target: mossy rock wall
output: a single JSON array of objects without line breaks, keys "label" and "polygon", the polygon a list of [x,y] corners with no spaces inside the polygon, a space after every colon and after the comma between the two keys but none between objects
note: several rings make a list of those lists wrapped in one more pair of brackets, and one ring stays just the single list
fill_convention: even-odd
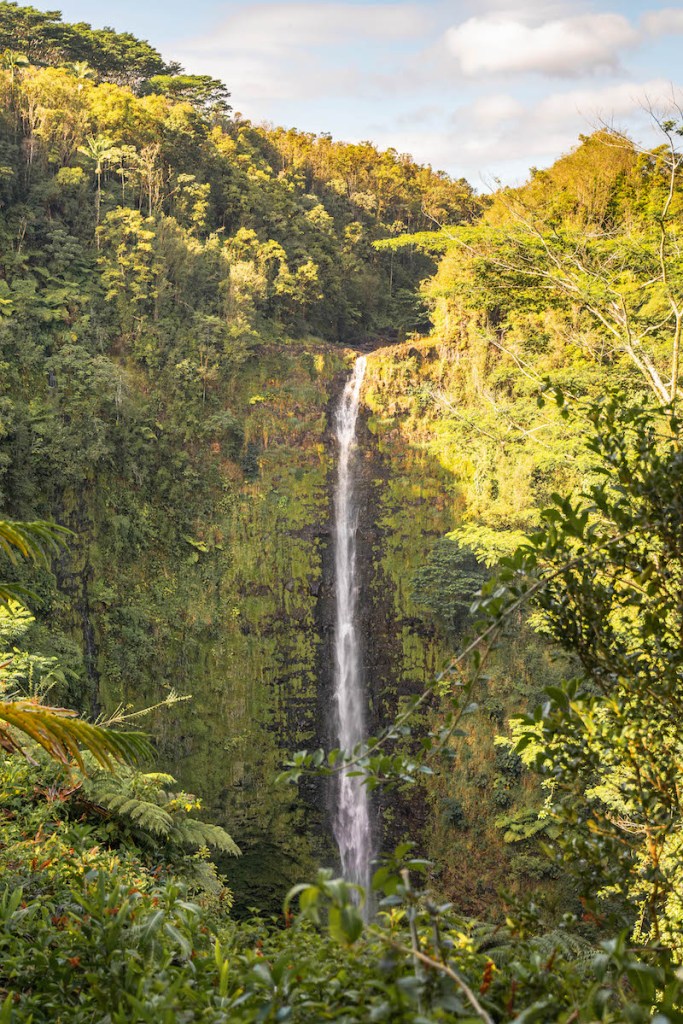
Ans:
[{"label": "mossy rock wall", "polygon": [[[173,691],[192,697],[139,721],[158,741],[160,768],[171,771],[187,789],[201,796],[207,816],[223,824],[243,849],[243,858],[224,864],[239,901],[278,906],[288,885],[311,872],[319,860],[332,860],[325,802],[319,785],[303,785],[300,792],[273,782],[289,752],[319,743],[322,730],[319,687],[321,633],[318,617],[323,551],[329,540],[331,452],[327,445],[327,411],[346,366],[344,350],[311,342],[265,346],[236,373],[224,395],[213,395],[206,416],[225,406],[243,424],[239,447],[216,436],[202,439],[194,427],[175,453],[181,467],[168,486],[179,486],[178,494],[147,484],[137,491],[112,470],[98,472],[89,487],[62,490],[54,498],[54,513],[77,532],[73,547],[59,568],[52,610],[63,631],[81,640],[90,692],[84,704],[108,714],[121,705],[132,710],[155,704]],[[161,439],[169,424],[162,415],[155,431]],[[160,474],[168,469],[169,452],[160,457]]]}]

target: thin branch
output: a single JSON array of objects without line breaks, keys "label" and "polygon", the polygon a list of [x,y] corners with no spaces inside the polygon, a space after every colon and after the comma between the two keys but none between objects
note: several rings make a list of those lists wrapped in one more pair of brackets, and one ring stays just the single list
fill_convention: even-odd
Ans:
[{"label": "thin branch", "polygon": [[495,1024],[494,1020],[483,1007],[470,987],[459,974],[446,963],[436,960],[419,950],[407,947],[375,928],[370,928],[370,932],[388,945],[400,952],[412,956],[431,968],[447,976],[456,983],[463,993],[476,1013],[485,1024]]},{"label": "thin branch", "polygon": [[455,417],[463,421],[472,429],[498,444],[503,444],[505,439],[494,435],[490,433],[472,421],[458,410],[441,392],[432,392],[433,397],[452,413]]},{"label": "thin branch", "polygon": [[673,342],[672,361],[671,388],[670,399],[671,405],[675,402],[677,395],[679,372],[680,350],[681,334],[683,318],[683,310],[676,308],[675,313],[676,323]]}]

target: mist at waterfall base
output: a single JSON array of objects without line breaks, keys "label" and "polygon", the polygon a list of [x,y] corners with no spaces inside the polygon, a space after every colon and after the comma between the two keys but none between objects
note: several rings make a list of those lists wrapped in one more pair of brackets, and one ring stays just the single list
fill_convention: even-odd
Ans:
[{"label": "mist at waterfall base", "polygon": [[[343,750],[349,752],[366,738],[365,715],[365,700],[358,619],[358,582],[356,536],[358,521],[358,509],[354,492],[354,467],[356,451],[356,432],[360,394],[366,367],[366,357],[357,358],[352,374],[346,384],[336,412],[335,427],[338,446],[338,471],[334,505],[335,585],[336,612],[334,642],[334,692],[338,745]],[[372,843],[368,792],[360,776],[343,773],[339,778],[333,828],[339,850],[344,878],[369,890]]]}]

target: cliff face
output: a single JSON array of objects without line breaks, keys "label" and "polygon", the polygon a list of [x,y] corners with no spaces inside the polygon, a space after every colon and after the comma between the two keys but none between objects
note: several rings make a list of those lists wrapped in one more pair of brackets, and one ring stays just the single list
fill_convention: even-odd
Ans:
[{"label": "cliff face", "polygon": [[[186,786],[202,794],[211,816],[227,824],[246,856],[226,866],[239,899],[279,900],[285,888],[316,862],[335,863],[336,855],[329,825],[334,789],[319,782],[303,782],[298,792],[272,784],[281,764],[293,750],[335,744],[332,699],[334,596],[334,558],[331,527],[337,451],[329,424],[350,365],[337,348],[279,350],[240,375],[243,395],[252,403],[245,427],[245,451],[257,452],[254,466],[238,476],[226,465],[222,496],[217,497],[211,528],[219,539],[206,552],[192,548],[178,584],[186,593],[186,619],[191,617],[191,646],[175,656],[194,700],[157,717],[164,757]],[[362,639],[371,733],[395,714],[403,698],[428,686],[446,653],[434,627],[411,600],[411,576],[452,521],[445,476],[419,453],[389,440],[364,401],[359,427],[358,494],[360,511],[358,558],[361,573]],[[422,841],[426,804],[423,794],[402,797],[378,795],[375,806],[379,845],[388,850],[402,837]],[[105,656],[101,691],[109,705],[115,695],[107,689]],[[148,676],[162,667],[155,656]]]},{"label": "cliff face", "polygon": [[[201,795],[208,816],[226,826],[244,851],[242,859],[224,865],[240,903],[277,906],[287,886],[311,871],[315,863],[337,860],[329,826],[331,791],[319,782],[302,782],[299,792],[273,783],[286,757],[297,749],[334,744],[331,702],[334,604],[331,524],[336,452],[329,423],[350,365],[344,350],[313,341],[261,346],[186,424],[183,440],[163,410],[148,428],[153,382],[120,361],[130,410],[144,425],[143,445],[135,453],[124,447],[113,463],[97,466],[81,486],[52,478],[43,510],[74,529],[74,543],[42,590],[49,595],[50,624],[81,677],[62,698],[108,715],[120,705],[131,711],[158,703],[172,692],[192,698],[154,712],[141,723],[157,738],[161,769],[171,771],[186,788]],[[434,630],[411,608],[409,574],[448,523],[443,496],[433,503],[439,485],[426,483],[423,462],[379,444],[370,409],[364,406],[359,429],[360,564],[364,659],[372,732],[395,713],[402,697],[429,682],[438,659]],[[380,797],[376,810],[385,831],[380,840],[385,847],[407,832],[406,801]],[[239,435],[202,428],[222,410],[241,426]]]},{"label": "cliff face", "polygon": [[[123,356],[107,360],[121,385],[121,403],[95,407],[95,419],[82,424],[83,399],[62,374],[44,402],[54,425],[52,439],[93,434],[102,456],[57,475],[43,458],[35,420],[10,435],[11,471],[28,496],[41,492],[40,514],[55,518],[74,529],[73,545],[51,574],[30,581],[41,592],[44,627],[38,627],[33,644],[59,657],[73,673],[54,696],[92,712],[152,706],[173,691],[193,698],[162,709],[139,723],[157,738],[161,767],[202,798],[208,816],[226,826],[244,851],[242,859],[224,864],[240,904],[278,907],[288,885],[310,874],[315,864],[337,862],[329,824],[333,791],[321,782],[303,782],[298,791],[272,781],[293,750],[335,745],[331,716],[333,597],[332,505],[336,453],[329,420],[350,368],[352,352],[317,341],[262,343],[205,396],[179,406],[164,402],[163,385]],[[436,569],[446,533],[461,526],[479,498],[467,450],[453,438],[433,393],[462,394],[467,362],[455,347],[424,340],[369,352],[359,427],[359,560],[362,590],[362,639],[371,733],[393,718],[405,699],[430,684],[456,644],[463,623],[448,623],[432,600],[441,593],[443,607],[467,606],[470,591],[460,592],[449,562],[425,597],[421,576]],[[526,828],[535,799],[515,763],[493,744],[508,715],[530,702],[556,671],[531,634],[520,634],[511,654],[499,655],[480,709],[458,751],[453,771],[420,790],[374,794],[379,846],[387,850],[406,837],[444,864],[443,887],[468,910],[488,906],[516,860],[520,886],[537,869]],[[434,699],[424,723],[440,714],[440,699]],[[21,488],[13,483],[16,512],[22,515]]]},{"label": "cliff face", "polygon": [[[424,478],[429,469],[420,458],[408,467],[405,452],[391,451],[380,444],[370,410],[364,398],[357,430],[358,453],[355,462],[355,492],[358,505],[357,562],[359,577],[359,635],[367,702],[367,729],[372,736],[396,716],[404,698],[419,693],[433,680],[444,647],[432,624],[415,607],[411,599],[411,575],[423,562],[426,552],[447,526],[448,516],[443,494],[435,506],[424,499],[431,483]],[[323,583],[318,604],[322,644],[320,651],[321,734],[329,746],[336,746],[333,709],[334,615],[334,553],[330,534],[323,553]],[[374,793],[375,848],[390,851],[401,839],[410,838],[422,844],[425,806],[424,794]],[[330,812],[335,798],[335,784],[326,786]],[[373,356],[369,356],[368,376],[373,377]],[[326,441],[335,453],[330,430]]]},{"label": "cliff face", "polygon": [[153,642],[146,661],[122,687],[107,672],[110,650],[121,641],[108,622],[95,622],[100,641],[100,693],[108,707],[120,699],[150,703],[150,696],[163,696],[163,684],[192,694],[192,700],[157,715],[152,730],[159,737],[162,761],[193,791],[202,795],[208,815],[228,826],[245,855],[225,866],[240,902],[277,905],[287,887],[320,860],[328,859],[325,807],[317,786],[304,786],[298,799],[292,788],[275,786],[274,780],[289,752],[320,743],[320,677],[322,640],[319,608],[323,586],[323,557],[329,533],[331,452],[325,442],[328,406],[343,363],[341,353],[313,344],[268,350],[239,374],[230,400],[244,409],[244,438],[240,460],[221,459],[205,513],[179,553],[167,549],[130,567],[143,593],[149,580],[162,576],[166,598],[160,606],[166,630],[175,634],[172,644]]},{"label": "cliff face", "polygon": [[[404,697],[431,685],[466,635],[473,595],[490,575],[490,564],[518,543],[522,529],[533,527],[543,495],[534,474],[553,457],[558,443],[568,450],[575,440],[547,412],[535,414],[549,431],[540,452],[532,430],[509,429],[507,403],[528,403],[524,386],[511,388],[500,400],[497,429],[475,383],[486,368],[480,352],[432,337],[376,350],[369,358],[365,392],[367,445],[373,469],[372,499],[367,504],[368,528],[373,537],[368,621],[374,658],[369,656],[371,688],[378,721],[392,718]],[[537,839],[544,832],[535,814],[541,795],[504,742],[508,717],[542,701],[542,687],[557,681],[568,668],[522,618],[509,625],[504,642],[492,653],[485,678],[473,696],[477,710],[462,721],[464,734],[451,741],[451,766],[429,779],[421,788],[384,797],[383,817],[386,846],[408,837],[416,842],[419,851],[441,865],[438,884],[464,913],[497,913],[501,908],[500,890],[528,891],[556,906],[562,898],[551,864],[538,854]],[[458,691],[451,681],[438,688],[422,719],[424,726],[438,725]],[[488,371],[492,383],[497,368]]]}]

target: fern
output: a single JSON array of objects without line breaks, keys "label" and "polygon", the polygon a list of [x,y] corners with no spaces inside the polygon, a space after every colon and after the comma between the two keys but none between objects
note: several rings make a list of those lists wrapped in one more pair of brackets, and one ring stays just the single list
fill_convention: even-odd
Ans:
[{"label": "fern", "polygon": [[210,846],[222,852],[235,856],[239,856],[241,851],[227,832],[219,826],[196,819],[186,818],[182,824],[182,831],[184,842],[200,848],[204,846]]},{"label": "fern", "polygon": [[106,805],[108,809],[123,818],[129,817],[137,826],[146,831],[165,838],[170,835],[173,827],[173,820],[169,814],[156,804],[126,796],[118,795],[113,795],[108,801]]},{"label": "fern", "polygon": [[550,838],[556,838],[559,831],[558,827],[552,820],[539,817],[538,810],[531,808],[523,808],[509,814],[499,816],[494,820],[495,827],[503,831],[503,841],[508,844],[524,842],[543,833]]},{"label": "fern", "polygon": [[555,929],[533,940],[533,945],[543,957],[550,957],[555,953],[559,954],[564,960],[573,962],[579,966],[588,968],[596,955],[596,949],[592,944],[580,936],[563,929]]},{"label": "fern", "polygon": [[[566,962],[572,962],[579,970],[588,969],[596,953],[596,949],[591,943],[579,936],[562,929],[555,929],[530,939],[529,946],[536,958],[543,962],[548,962],[557,957]],[[519,938],[507,929],[485,923],[477,922],[472,936],[477,952],[485,953],[495,964],[500,971],[508,967],[520,956]]]},{"label": "fern", "polygon": [[99,771],[83,781],[83,793],[91,803],[108,812],[130,830],[139,843],[156,848],[159,838],[167,844],[181,849],[198,850],[211,846],[220,851],[235,856],[240,856],[240,850],[228,833],[222,827],[188,816],[192,812],[198,810],[201,804],[194,795],[181,791],[174,791],[169,788],[176,780],[166,773],[143,773],[122,767],[114,777]]}]

